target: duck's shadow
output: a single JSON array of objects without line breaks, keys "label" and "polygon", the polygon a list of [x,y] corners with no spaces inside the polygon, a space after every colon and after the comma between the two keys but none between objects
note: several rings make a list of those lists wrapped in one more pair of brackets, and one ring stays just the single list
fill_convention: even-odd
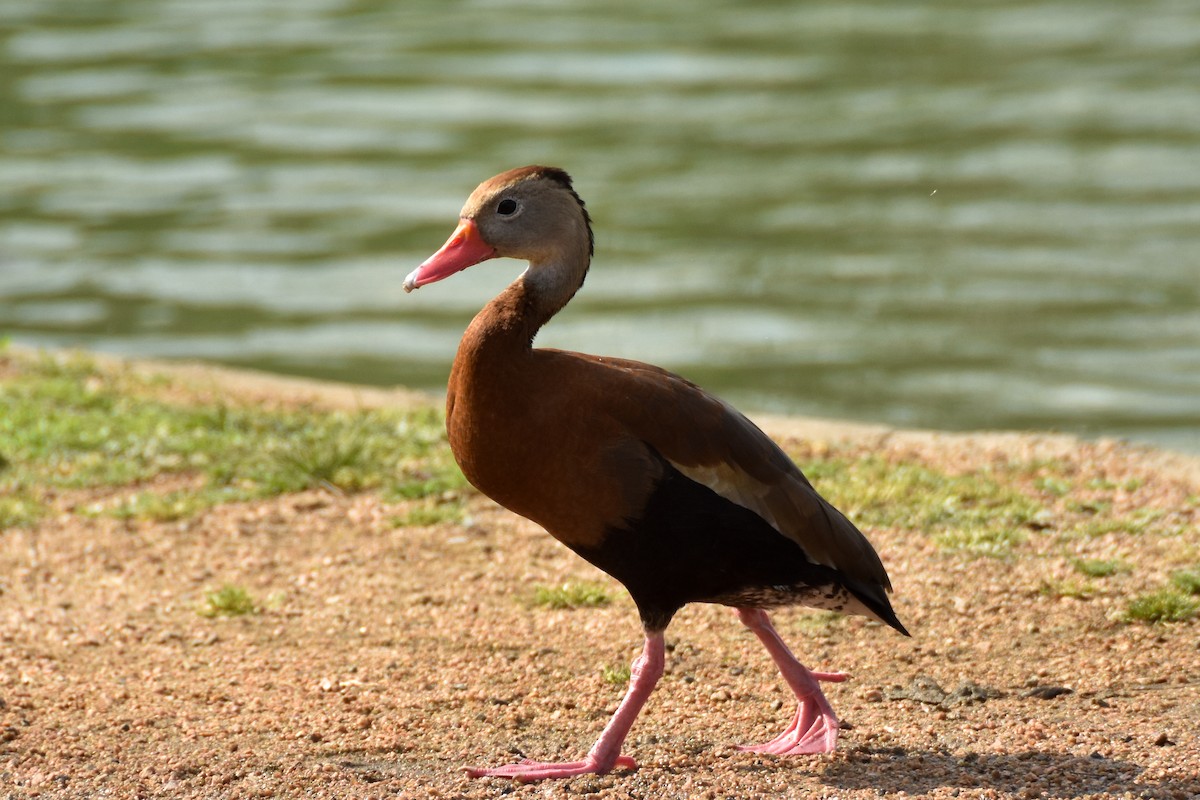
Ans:
[{"label": "duck's shadow", "polygon": [[863,747],[846,751],[846,758],[835,761],[817,775],[823,783],[842,789],[868,789],[887,794],[903,792],[919,796],[941,788],[961,789],[984,788],[1015,795],[1067,798],[1087,797],[1099,793],[1163,796],[1200,797],[1200,777],[1172,777],[1150,781],[1139,780],[1145,768],[1135,763],[1098,757],[1082,757],[1066,753],[1034,751],[956,755],[945,751]]}]

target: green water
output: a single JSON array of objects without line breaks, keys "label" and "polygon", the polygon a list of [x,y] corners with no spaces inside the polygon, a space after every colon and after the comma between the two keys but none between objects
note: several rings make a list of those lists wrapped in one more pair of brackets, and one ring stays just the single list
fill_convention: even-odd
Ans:
[{"label": "green water", "polygon": [[454,2],[417,0],[0,0],[0,332],[23,344],[85,347],[122,354],[195,358],[347,380],[441,389],[459,336],[474,311],[521,269],[515,262],[493,262],[407,297],[400,280],[449,235],[463,199],[478,181],[507,168],[535,161],[571,170],[597,224],[597,257],[585,289],[541,337],[541,343],[653,361],[678,370],[745,407],[940,428],[1037,428],[1131,437],[1200,452],[1200,6],[1192,0],[1144,2],[624,2]]}]

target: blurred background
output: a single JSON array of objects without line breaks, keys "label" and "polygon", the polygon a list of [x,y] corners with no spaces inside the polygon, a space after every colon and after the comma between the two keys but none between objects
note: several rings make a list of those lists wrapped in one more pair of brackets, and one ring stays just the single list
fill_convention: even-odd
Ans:
[{"label": "blurred background", "polygon": [[1200,453],[1200,6],[1193,0],[1017,2],[1002,0],[646,3],[617,0],[554,2],[406,0],[0,0],[0,337],[29,346],[80,347],[124,355],[199,359],[295,374],[442,391],[459,336],[475,311],[523,268],[517,262],[493,261],[447,283],[404,296],[402,277],[444,241],[467,194],[482,180],[507,168],[540,161],[569,169],[596,222],[597,254],[586,288],[538,339],[542,344],[643,359],[675,369],[749,410],[787,412],[944,429],[1046,429],[1124,437]]}]

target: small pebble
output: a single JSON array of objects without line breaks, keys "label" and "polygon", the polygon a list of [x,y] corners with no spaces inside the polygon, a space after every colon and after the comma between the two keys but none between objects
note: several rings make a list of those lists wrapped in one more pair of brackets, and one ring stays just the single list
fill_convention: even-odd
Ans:
[{"label": "small pebble", "polygon": [[1020,696],[1026,698],[1035,698],[1045,700],[1053,699],[1063,695],[1072,694],[1073,690],[1069,688],[1060,686],[1055,686],[1041,685],[1032,688]]}]

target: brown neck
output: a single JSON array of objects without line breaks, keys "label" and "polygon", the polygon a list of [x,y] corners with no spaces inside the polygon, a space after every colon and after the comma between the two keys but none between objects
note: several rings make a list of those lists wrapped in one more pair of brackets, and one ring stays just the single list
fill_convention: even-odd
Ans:
[{"label": "brown neck", "polygon": [[457,361],[483,357],[485,351],[489,351],[488,358],[495,358],[495,350],[529,350],[537,331],[568,303],[581,286],[588,270],[589,257],[586,250],[581,250],[573,259],[560,258],[552,262],[533,263],[512,283],[482,309],[469,326],[461,344]]}]

